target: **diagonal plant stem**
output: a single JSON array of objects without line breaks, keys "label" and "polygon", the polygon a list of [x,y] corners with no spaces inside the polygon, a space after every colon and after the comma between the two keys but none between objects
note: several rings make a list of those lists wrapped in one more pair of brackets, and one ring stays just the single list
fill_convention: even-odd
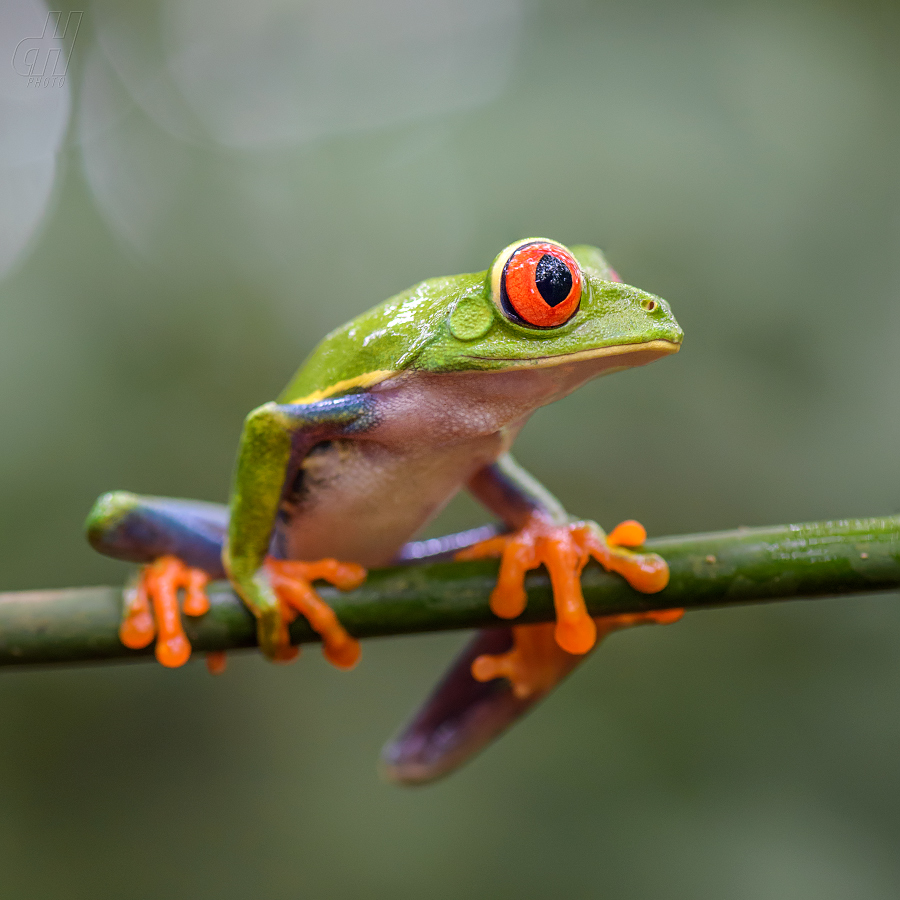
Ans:
[{"label": "diagonal plant stem", "polygon": [[[582,576],[584,595],[592,616],[681,607],[693,609],[900,589],[900,516],[778,526],[655,539],[645,547],[665,557],[672,573],[668,588],[652,596],[634,591],[620,578],[591,563]],[[363,586],[347,594],[322,586],[321,594],[352,634],[360,638],[508,624],[491,613],[487,601],[497,575],[496,560],[403,567],[373,571]],[[152,649],[130,651],[117,640],[121,609],[121,587],[81,588],[0,593],[0,667],[151,657]],[[225,650],[256,646],[254,620],[225,581],[210,585],[211,610],[199,619],[185,618],[185,628],[196,651]],[[528,606],[521,622],[550,621],[554,616],[548,577],[541,569],[527,578]],[[302,618],[291,624],[292,639],[299,644],[318,640]]]}]

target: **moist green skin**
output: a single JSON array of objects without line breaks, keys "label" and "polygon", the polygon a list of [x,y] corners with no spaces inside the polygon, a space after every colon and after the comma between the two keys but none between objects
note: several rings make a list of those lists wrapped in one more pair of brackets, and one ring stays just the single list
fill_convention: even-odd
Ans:
[{"label": "moist green skin", "polygon": [[[584,245],[570,248],[586,276],[579,312],[565,325],[552,329],[529,328],[508,321],[491,298],[490,271],[426,280],[380,304],[327,335],[277,399],[281,403],[295,402],[371,372],[396,372],[415,369],[431,372],[510,369],[519,361],[559,356],[597,348],[659,340],[681,343],[682,333],[665,301],[653,295],[611,280],[613,273],[600,250]],[[656,302],[652,313],[643,307],[650,301]]]}]

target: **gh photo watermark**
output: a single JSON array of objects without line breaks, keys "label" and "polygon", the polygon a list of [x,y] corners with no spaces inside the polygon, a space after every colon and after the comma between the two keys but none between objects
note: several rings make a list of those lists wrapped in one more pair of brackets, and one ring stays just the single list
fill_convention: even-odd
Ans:
[{"label": "gh photo watermark", "polygon": [[17,44],[11,62],[16,73],[27,80],[28,86],[39,87],[60,87],[64,85],[69,63],[77,34],[83,15],[83,11],[50,11],[41,34],[31,37],[25,37]]}]

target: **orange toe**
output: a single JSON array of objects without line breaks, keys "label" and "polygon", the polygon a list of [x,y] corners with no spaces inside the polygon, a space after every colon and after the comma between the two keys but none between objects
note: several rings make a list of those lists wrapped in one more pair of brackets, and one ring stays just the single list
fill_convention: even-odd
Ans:
[{"label": "orange toe", "polygon": [[206,590],[209,579],[207,573],[200,569],[186,567],[187,571],[185,578],[185,598],[183,606],[184,613],[191,616],[200,616],[209,611],[210,605]]},{"label": "orange toe", "polygon": [[364,568],[352,563],[341,563],[333,559],[325,559],[310,563],[269,558],[266,562],[273,589],[281,602],[284,616],[289,621],[299,613],[305,617],[314,631],[321,636],[323,643],[323,653],[332,664],[341,669],[353,669],[362,654],[359,642],[351,636],[341,624],[333,611],[319,596],[311,585],[312,581],[318,579],[327,581],[343,590],[355,588],[363,582],[367,574]]},{"label": "orange toe", "polygon": [[607,544],[627,547],[637,547],[642,545],[646,541],[647,535],[645,528],[638,522],[634,520],[626,520],[619,524],[612,530],[607,537]]},{"label": "orange toe", "polygon": [[512,627],[514,644],[512,649],[503,654],[479,656],[472,662],[471,675],[478,681],[484,682],[502,677],[508,680],[516,697],[522,699],[536,697],[548,691],[576,665],[580,658],[564,651],[558,644],[554,634],[555,628],[553,623]]},{"label": "orange toe", "polygon": [[644,593],[657,593],[667,586],[669,579],[668,564],[656,553],[638,553],[629,548],[642,545],[646,538],[646,532],[638,522],[628,521],[620,524],[607,537],[592,523],[580,523],[576,528],[577,538],[586,553],[593,557],[608,571],[620,574],[634,589]]},{"label": "orange toe", "polygon": [[156,629],[152,614],[144,577],[139,577],[136,583],[125,590],[125,612],[119,630],[119,636],[122,643],[131,649],[142,649],[151,643],[156,633]]},{"label": "orange toe", "polygon": [[582,655],[590,651],[594,646],[597,640],[596,627],[593,620],[586,614],[577,618],[566,620],[558,618],[555,630],[556,641],[561,648],[572,654]]}]

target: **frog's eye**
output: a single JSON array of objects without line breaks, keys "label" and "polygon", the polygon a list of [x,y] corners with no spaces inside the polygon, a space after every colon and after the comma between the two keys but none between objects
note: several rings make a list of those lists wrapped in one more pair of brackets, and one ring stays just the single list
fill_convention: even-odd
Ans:
[{"label": "frog's eye", "polygon": [[582,276],[580,268],[573,256],[563,246],[547,241],[532,241],[514,245],[498,257],[492,272],[492,287],[495,301],[507,317],[514,321],[540,328],[558,327],[568,321],[577,312],[582,291]]}]

